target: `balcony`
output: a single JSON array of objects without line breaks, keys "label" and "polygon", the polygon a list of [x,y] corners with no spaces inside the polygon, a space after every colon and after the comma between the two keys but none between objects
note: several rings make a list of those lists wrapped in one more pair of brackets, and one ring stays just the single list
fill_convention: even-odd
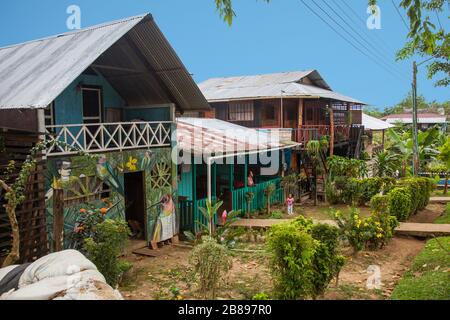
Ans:
[{"label": "balcony", "polygon": [[47,156],[62,156],[75,154],[81,151],[88,153],[96,153],[146,148],[171,147],[171,126],[172,122],[121,122],[119,123],[74,124],[46,126],[45,141],[57,141],[47,151]]},{"label": "balcony", "polygon": [[[267,132],[273,135],[281,141],[286,140],[290,140],[299,143],[303,146],[306,146],[307,143],[312,140],[317,140],[324,136],[331,137],[331,126],[327,125],[303,125],[297,128],[264,129],[258,129],[263,132]],[[334,125],[334,139],[336,143],[346,142],[350,140],[352,127],[360,127],[355,125]]]}]

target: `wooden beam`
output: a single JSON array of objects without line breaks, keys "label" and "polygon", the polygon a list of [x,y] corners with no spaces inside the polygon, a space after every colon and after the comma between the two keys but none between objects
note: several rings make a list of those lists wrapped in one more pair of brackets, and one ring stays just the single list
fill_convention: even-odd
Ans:
[{"label": "wooden beam", "polygon": [[333,156],[334,154],[335,140],[335,129],[334,116],[334,112],[332,104],[331,105],[331,101],[329,105],[330,111],[330,156]]},{"label": "wooden beam", "polygon": [[107,70],[120,71],[126,72],[139,73],[145,72],[147,70],[139,70],[123,67],[113,66],[98,64],[94,64],[90,66],[93,68],[103,69]]},{"label": "wooden beam", "polygon": [[64,191],[61,189],[54,189],[53,192],[53,234],[54,252],[62,251],[64,247],[63,242],[64,244]]}]

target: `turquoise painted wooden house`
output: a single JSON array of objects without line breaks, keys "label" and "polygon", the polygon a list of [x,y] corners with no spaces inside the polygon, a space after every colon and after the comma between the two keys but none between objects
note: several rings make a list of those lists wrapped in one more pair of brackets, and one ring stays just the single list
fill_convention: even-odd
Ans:
[{"label": "turquoise painted wooden house", "polygon": [[[66,247],[70,246],[70,238],[80,210],[89,206],[105,207],[110,217],[121,216],[129,222],[135,237],[153,243],[166,240],[178,232],[178,221],[176,211],[177,193],[176,164],[171,161],[172,150],[176,147],[176,139],[171,139],[175,126],[175,114],[189,111],[209,111],[209,106],[189,73],[157,26],[151,15],[145,14],[47,38],[10,46],[0,49],[0,126],[32,130],[41,134],[41,139],[53,143],[45,152],[46,164],[46,203],[49,238],[63,236]],[[55,231],[55,195],[59,189],[63,190],[62,198],[57,200],[63,202],[63,215],[64,231],[62,235]],[[99,155],[95,161],[79,156],[80,152]],[[59,239],[53,239],[53,246]]]},{"label": "turquoise painted wooden house", "polygon": [[[214,201],[219,200],[223,201],[223,205],[219,212],[232,210],[244,212],[259,210],[266,206],[266,200],[265,190],[271,184],[275,186],[275,191],[271,196],[271,203],[279,203],[284,201],[284,193],[280,185],[281,181],[280,173],[283,152],[298,145],[291,141],[282,141],[275,136],[259,131],[247,128],[217,119],[197,118],[177,118],[177,144],[179,149],[178,174],[178,190],[180,210],[180,225],[182,229],[199,231],[198,221],[206,223],[198,208],[205,207],[207,199]],[[248,204],[247,197],[249,193],[254,194],[252,199]],[[216,222],[221,223],[220,218]]]}]

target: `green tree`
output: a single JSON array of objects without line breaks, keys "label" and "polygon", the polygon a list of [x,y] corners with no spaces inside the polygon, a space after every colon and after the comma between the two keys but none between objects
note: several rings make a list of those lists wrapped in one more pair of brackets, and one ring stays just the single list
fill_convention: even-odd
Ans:
[{"label": "green tree", "polygon": [[[450,66],[449,62],[450,56],[450,36],[439,21],[439,27],[432,23],[432,17],[437,16],[443,12],[445,7],[450,5],[449,0],[402,0],[399,6],[406,11],[409,21],[409,28],[408,39],[404,46],[397,54],[397,60],[403,60],[418,55],[424,57],[429,58],[428,71],[428,76],[430,79],[443,74],[442,78],[436,81],[436,86],[448,86],[450,83]],[[236,14],[232,5],[232,0],[215,0],[217,10],[222,18],[230,25],[231,25]],[[377,4],[378,0],[368,0],[368,5],[373,5]],[[264,0],[263,1],[268,2],[271,0]]]},{"label": "green tree", "polygon": [[[449,62],[450,56],[450,36],[447,30],[444,29],[439,19],[439,15],[444,11],[445,7],[450,5],[449,0],[402,0],[400,6],[406,11],[409,21],[409,28],[408,39],[403,48],[397,54],[397,60],[404,60],[418,55],[429,59],[428,70],[428,77],[431,79],[441,74],[443,77],[435,82],[436,86],[448,86],[450,83],[450,66]],[[439,26],[436,26],[432,21],[432,17],[438,17]],[[378,0],[369,0],[369,4],[376,4]]]}]

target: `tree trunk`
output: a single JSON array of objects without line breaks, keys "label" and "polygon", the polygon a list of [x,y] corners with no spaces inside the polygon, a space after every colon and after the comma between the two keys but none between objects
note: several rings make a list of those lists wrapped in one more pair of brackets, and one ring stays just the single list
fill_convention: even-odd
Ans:
[{"label": "tree trunk", "polygon": [[10,199],[6,205],[4,206],[7,212],[10,223],[12,234],[12,245],[11,250],[3,262],[2,267],[6,267],[15,264],[20,258],[20,236],[19,227],[16,215],[16,202],[15,200],[16,196],[14,192],[4,181],[0,180],[0,186],[8,193],[10,193]]},{"label": "tree trunk", "polygon": [[443,195],[447,195],[448,191],[448,175],[445,175],[445,183],[444,188]]}]

